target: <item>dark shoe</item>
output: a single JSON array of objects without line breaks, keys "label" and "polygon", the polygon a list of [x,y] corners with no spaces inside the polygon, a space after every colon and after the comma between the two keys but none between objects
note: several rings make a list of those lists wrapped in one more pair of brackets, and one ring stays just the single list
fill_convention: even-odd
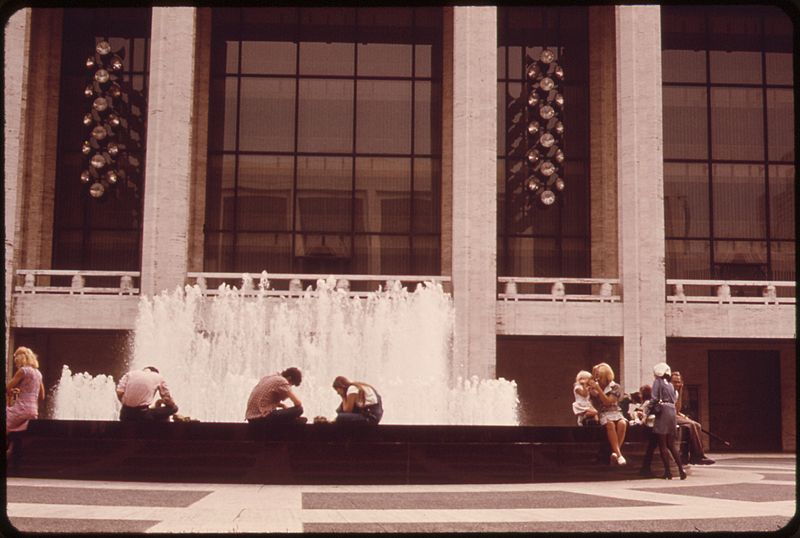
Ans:
[{"label": "dark shoe", "polygon": [[654,478],[656,475],[651,471],[653,470],[642,468],[644,469],[640,469],[638,474],[643,477],[648,478]]},{"label": "dark shoe", "polygon": [[295,423],[300,424],[306,424],[308,421],[307,417],[300,416],[302,417],[296,417],[295,422]]},{"label": "dark shoe", "polygon": [[679,469],[679,472],[680,480],[684,480],[688,477],[683,469]]},{"label": "dark shoe", "polygon": [[705,457],[701,458],[697,463],[701,465],[711,465],[716,463],[715,460]]},{"label": "dark shoe", "polygon": [[664,479],[668,480],[672,480],[673,477],[670,471],[664,473],[661,478]]}]

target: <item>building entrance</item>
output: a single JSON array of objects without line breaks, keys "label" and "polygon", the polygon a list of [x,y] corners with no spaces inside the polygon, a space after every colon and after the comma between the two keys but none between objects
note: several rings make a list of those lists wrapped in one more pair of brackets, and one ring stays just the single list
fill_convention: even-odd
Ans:
[{"label": "building entrance", "polygon": [[[781,423],[779,361],[780,352],[776,351],[734,350],[709,351],[709,429],[731,442],[734,450],[753,451],[781,451],[780,427]],[[711,437],[711,450],[725,450],[723,444]]]}]

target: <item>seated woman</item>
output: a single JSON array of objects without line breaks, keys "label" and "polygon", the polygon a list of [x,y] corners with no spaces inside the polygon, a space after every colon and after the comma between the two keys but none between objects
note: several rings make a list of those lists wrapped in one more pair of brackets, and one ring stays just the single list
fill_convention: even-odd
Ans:
[{"label": "seated woman", "polygon": [[589,381],[591,397],[598,411],[600,424],[606,428],[607,437],[612,450],[611,459],[612,464],[624,465],[628,463],[621,453],[621,446],[623,445],[628,424],[619,407],[618,402],[622,396],[622,390],[619,384],[615,383],[613,369],[606,363],[600,363],[593,368],[594,379]]},{"label": "seated woman", "polygon": [[351,381],[343,376],[339,376],[334,379],[332,386],[341,398],[342,402],[337,410],[336,422],[363,422],[371,424],[378,424],[383,416],[382,400],[380,395],[375,388],[365,382]]},{"label": "seated woman", "polygon": [[6,409],[7,457],[11,456],[13,449],[13,443],[9,438],[8,433],[23,431],[27,429],[30,421],[38,418],[39,403],[45,399],[45,392],[37,356],[32,350],[26,347],[20,347],[14,352],[13,361],[16,372],[6,386],[7,405]]}]

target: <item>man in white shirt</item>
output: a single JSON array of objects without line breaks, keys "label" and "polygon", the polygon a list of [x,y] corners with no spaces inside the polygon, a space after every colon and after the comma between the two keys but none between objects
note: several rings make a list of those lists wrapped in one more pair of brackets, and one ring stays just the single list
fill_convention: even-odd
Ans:
[{"label": "man in white shirt", "polygon": [[[122,404],[120,412],[120,421],[168,420],[170,416],[176,413],[178,408],[172,398],[168,386],[156,367],[148,366],[141,370],[137,370],[126,373],[120,380],[116,388],[117,396]],[[150,407],[157,391],[160,395],[160,399],[156,406]]]}]

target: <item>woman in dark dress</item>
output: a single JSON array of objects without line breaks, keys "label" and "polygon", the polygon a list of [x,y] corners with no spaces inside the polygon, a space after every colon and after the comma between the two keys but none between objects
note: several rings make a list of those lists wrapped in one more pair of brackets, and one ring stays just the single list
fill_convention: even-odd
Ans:
[{"label": "woman in dark dress", "polygon": [[675,404],[677,397],[675,389],[670,382],[671,374],[671,368],[665,363],[661,362],[654,366],[654,380],[652,388],[652,403],[660,402],[660,413],[656,416],[653,431],[657,438],[660,454],[664,467],[663,479],[672,479],[669,460],[667,453],[669,451],[678,468],[681,481],[687,477],[683,468],[679,454],[675,446],[675,436],[677,425],[677,420]]}]

